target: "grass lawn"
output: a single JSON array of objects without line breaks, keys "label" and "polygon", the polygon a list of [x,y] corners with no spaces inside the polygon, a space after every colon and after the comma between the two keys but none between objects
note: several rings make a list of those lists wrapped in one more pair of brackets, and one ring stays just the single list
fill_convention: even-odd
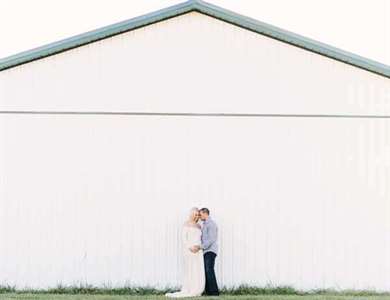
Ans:
[{"label": "grass lawn", "polygon": [[[5,293],[0,295],[0,300],[10,299],[17,300],[15,299],[30,300],[150,300],[165,300],[170,299],[162,296],[136,296],[114,295],[70,295],[48,294],[44,294],[14,293]],[[197,300],[236,300],[234,299],[241,300],[361,300],[365,299],[372,300],[390,300],[390,296],[354,296],[332,295],[307,295],[303,296],[289,295],[271,295],[251,296],[230,296],[210,297],[188,298],[184,299]]]}]

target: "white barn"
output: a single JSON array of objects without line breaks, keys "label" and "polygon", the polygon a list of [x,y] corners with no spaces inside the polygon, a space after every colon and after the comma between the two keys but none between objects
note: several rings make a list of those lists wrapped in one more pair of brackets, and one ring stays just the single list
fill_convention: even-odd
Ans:
[{"label": "white barn", "polygon": [[390,290],[390,67],[199,0],[191,0],[170,7],[0,60],[0,285],[10,284],[20,288],[43,288],[74,284],[151,286],[159,288],[180,285],[180,226],[191,206],[208,206],[220,229],[220,252],[216,261],[216,270],[220,286],[233,287],[242,284],[256,286],[287,285],[304,290],[322,288]]}]

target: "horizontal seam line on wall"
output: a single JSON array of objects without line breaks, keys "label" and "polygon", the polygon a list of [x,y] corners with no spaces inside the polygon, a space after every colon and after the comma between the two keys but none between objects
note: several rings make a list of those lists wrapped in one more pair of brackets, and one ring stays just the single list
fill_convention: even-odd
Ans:
[{"label": "horizontal seam line on wall", "polygon": [[148,116],[178,116],[209,117],[207,116],[216,117],[298,117],[331,118],[390,118],[390,115],[347,115],[339,114],[341,115],[333,114],[282,114],[260,113],[186,113],[152,112],[138,112],[100,111],[0,111],[0,114],[44,114],[67,115],[125,115]]}]

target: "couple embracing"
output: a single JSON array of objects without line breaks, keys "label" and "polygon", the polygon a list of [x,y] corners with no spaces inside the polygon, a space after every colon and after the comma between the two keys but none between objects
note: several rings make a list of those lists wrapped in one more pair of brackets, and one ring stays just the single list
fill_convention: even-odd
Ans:
[{"label": "couple embracing", "polygon": [[[182,286],[180,291],[173,293],[167,293],[165,296],[175,298],[200,296],[205,291],[206,295],[218,296],[219,292],[214,269],[215,261],[218,249],[217,241],[218,229],[216,224],[210,217],[210,213],[209,209],[205,208],[200,209],[192,208],[187,222],[183,225],[182,232],[182,240],[184,253],[183,262],[183,271]],[[201,224],[198,223],[201,219]]]}]

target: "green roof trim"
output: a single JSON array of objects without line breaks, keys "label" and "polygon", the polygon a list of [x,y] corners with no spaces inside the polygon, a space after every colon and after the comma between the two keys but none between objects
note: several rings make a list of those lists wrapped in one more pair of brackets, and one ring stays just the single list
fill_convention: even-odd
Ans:
[{"label": "green roof trim", "polygon": [[0,59],[0,71],[4,70],[78,47],[122,33],[174,17],[193,11],[196,11],[232,24],[301,48],[348,64],[374,73],[385,77],[390,78],[390,66],[378,62],[343,50],[297,34],[234,12],[201,0],[190,0],[181,3],[124,21],[65,39]]}]

